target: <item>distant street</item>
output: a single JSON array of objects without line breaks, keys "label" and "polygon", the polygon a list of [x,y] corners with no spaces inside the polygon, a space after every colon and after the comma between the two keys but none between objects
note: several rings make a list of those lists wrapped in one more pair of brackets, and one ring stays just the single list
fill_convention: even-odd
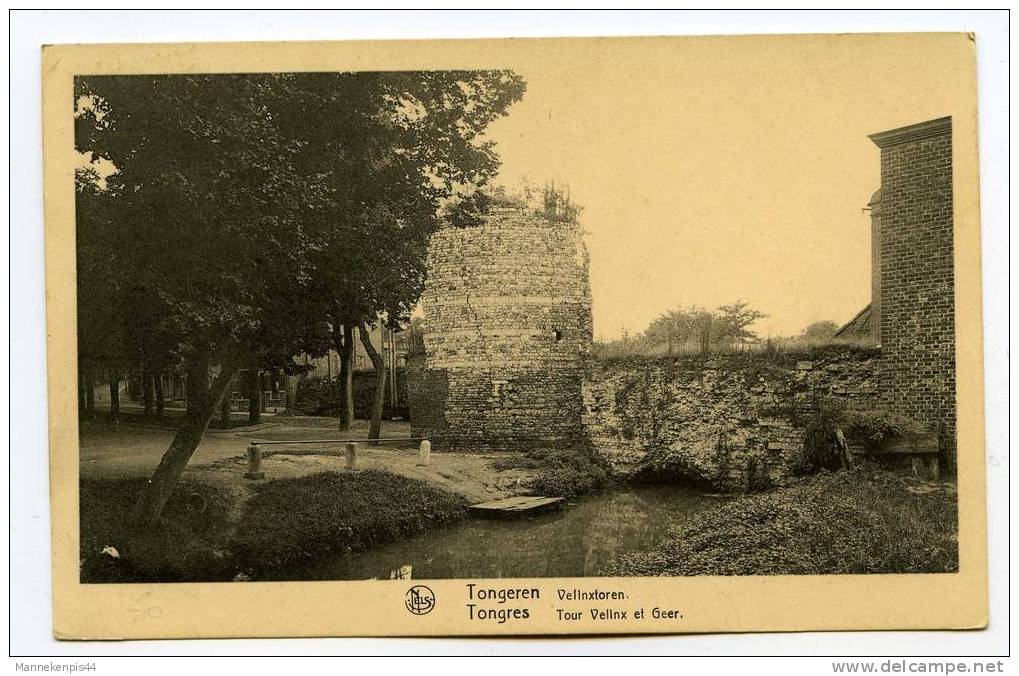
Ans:
[{"label": "distant street", "polygon": [[[175,430],[129,424],[114,426],[102,421],[81,423],[80,444],[80,478],[101,478],[131,476],[147,476],[152,473],[174,437]],[[243,455],[250,441],[367,438],[367,421],[355,420],[355,430],[340,434],[337,420],[329,418],[280,417],[266,418],[260,425],[232,430],[212,430],[206,433],[190,463],[196,465],[208,463],[225,458]],[[409,437],[409,423],[404,421],[384,421],[382,437]]]}]

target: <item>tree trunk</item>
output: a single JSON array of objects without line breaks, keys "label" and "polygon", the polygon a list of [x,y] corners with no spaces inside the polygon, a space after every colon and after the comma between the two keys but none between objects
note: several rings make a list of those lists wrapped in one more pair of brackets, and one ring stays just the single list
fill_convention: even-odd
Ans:
[{"label": "tree trunk", "polygon": [[350,431],[353,426],[354,414],[353,391],[353,360],[354,350],[353,325],[343,325],[343,341],[336,346],[340,362],[339,369],[340,393],[340,431]]},{"label": "tree trunk", "polygon": [[260,372],[256,369],[252,369],[249,373],[249,424],[259,424],[261,419],[262,399],[262,395],[260,387]]},{"label": "tree trunk", "polygon": [[835,443],[838,451],[840,463],[842,469],[853,469],[854,463],[848,444],[843,431],[841,428],[836,428],[835,435]]},{"label": "tree trunk", "polygon": [[376,376],[375,394],[371,416],[371,421],[368,439],[379,439],[381,431],[381,420],[385,397],[386,369],[384,359],[371,342],[370,336],[365,325],[361,324],[358,330],[361,341],[373,365]]},{"label": "tree trunk", "polygon": [[153,377],[151,369],[144,369],[142,376],[142,382],[144,409],[144,415],[147,417],[152,415],[153,411]]},{"label": "tree trunk", "polygon": [[119,375],[115,370],[110,370],[109,375],[110,405],[110,417],[115,422],[119,420],[120,407],[119,384]]},{"label": "tree trunk", "polygon": [[192,401],[190,395],[190,386],[188,380],[188,374],[185,374],[181,380],[181,395],[185,403],[185,415],[188,416],[192,414]]},{"label": "tree trunk", "polygon": [[211,387],[207,383],[207,363],[191,365],[188,392],[191,413],[178,431],[130,515],[130,521],[137,528],[152,528],[157,524],[176,484],[197,447],[222,399],[232,378],[236,372],[236,367],[224,365]]},{"label": "tree trunk", "polygon": [[706,316],[703,320],[700,339],[701,345],[701,350],[702,354],[706,354],[709,352],[711,343],[711,337],[712,319],[710,316]]},{"label": "tree trunk", "polygon": [[155,395],[156,403],[156,414],[158,418],[162,418],[164,414],[165,399],[162,376],[162,372],[158,371],[154,374]]},{"label": "tree trunk", "polygon": [[87,416],[94,419],[95,415],[95,410],[94,393],[95,383],[93,371],[90,368],[85,371],[85,407]]},{"label": "tree trunk", "polygon": [[[342,326],[338,326],[332,331],[333,341],[333,350],[336,352],[338,361],[338,374],[337,378],[339,398],[338,402],[339,426],[340,431],[347,431],[351,428],[346,414],[347,408],[345,382],[346,384],[346,360],[345,358],[346,350],[344,338],[344,330]],[[332,379],[331,360],[330,365],[328,378]],[[331,355],[327,354],[327,359],[331,359]]]},{"label": "tree trunk", "polygon": [[289,415],[297,415],[297,412],[294,406],[296,399],[297,384],[299,382],[297,377],[288,374],[284,374],[285,382],[286,405],[285,410]]},{"label": "tree trunk", "polygon": [[79,419],[85,418],[87,414],[86,399],[86,383],[84,373],[84,371],[79,370],[78,377],[78,409]]},{"label": "tree trunk", "polygon": [[233,378],[227,383],[227,388],[222,399],[220,406],[220,426],[223,428],[229,428],[231,417],[231,398],[230,393],[233,382]]}]

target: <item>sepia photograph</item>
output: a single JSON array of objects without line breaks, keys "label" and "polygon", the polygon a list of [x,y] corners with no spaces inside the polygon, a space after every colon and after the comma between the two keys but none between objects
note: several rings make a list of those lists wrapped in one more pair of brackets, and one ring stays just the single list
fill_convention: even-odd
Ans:
[{"label": "sepia photograph", "polygon": [[[206,59],[179,70],[155,54],[95,59],[56,82],[50,112],[74,138],[57,189],[68,217],[68,355],[57,378],[67,404],[52,469],[75,496],[76,519],[61,542],[76,562],[74,586],[87,592],[199,583],[260,593],[262,583],[364,583],[392,591],[403,620],[427,615],[452,597],[438,581],[461,580],[465,632],[513,631],[535,614],[563,630],[644,630],[682,629],[688,608],[674,600],[623,610],[590,601],[637,599],[621,579],[769,585],[768,578],[803,590],[840,578],[865,589],[868,577],[910,596],[959,579],[965,547],[982,551],[982,445],[979,399],[962,395],[959,342],[979,338],[980,305],[959,262],[979,228],[975,159],[975,86],[970,39],[949,34],[484,41],[402,48],[416,59],[352,58],[357,68],[267,59]],[[960,542],[960,500],[968,500],[977,526]],[[940,621],[916,607],[906,624]],[[968,576],[974,608],[987,602]],[[979,580],[981,552],[966,571]]]}]

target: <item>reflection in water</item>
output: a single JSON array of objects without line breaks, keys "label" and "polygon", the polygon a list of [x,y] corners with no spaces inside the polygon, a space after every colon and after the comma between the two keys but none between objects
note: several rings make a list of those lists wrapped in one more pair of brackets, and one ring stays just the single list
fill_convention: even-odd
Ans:
[{"label": "reflection in water", "polygon": [[409,565],[400,565],[397,569],[390,571],[389,579],[412,579],[413,566]]},{"label": "reflection in water", "polygon": [[719,499],[687,488],[672,486],[647,486],[610,490],[576,500],[559,512],[514,519],[471,519],[454,526],[438,530],[355,554],[335,556],[311,565],[292,568],[277,579],[312,580],[347,579],[424,579],[444,578],[561,577],[593,575],[621,553],[649,548],[664,536],[670,527],[681,525],[690,514],[719,503]]}]

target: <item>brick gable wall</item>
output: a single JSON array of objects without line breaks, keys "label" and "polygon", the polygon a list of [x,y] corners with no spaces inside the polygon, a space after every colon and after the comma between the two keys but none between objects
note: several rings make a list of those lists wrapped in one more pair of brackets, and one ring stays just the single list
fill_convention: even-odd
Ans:
[{"label": "brick gable wall", "polygon": [[949,445],[954,448],[955,430],[955,347],[953,241],[952,149],[950,118],[872,136],[881,149],[880,272],[881,389],[887,406],[894,411],[944,430]]}]

